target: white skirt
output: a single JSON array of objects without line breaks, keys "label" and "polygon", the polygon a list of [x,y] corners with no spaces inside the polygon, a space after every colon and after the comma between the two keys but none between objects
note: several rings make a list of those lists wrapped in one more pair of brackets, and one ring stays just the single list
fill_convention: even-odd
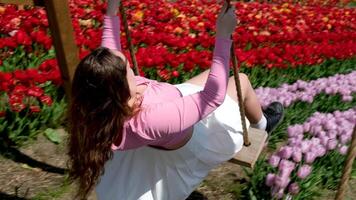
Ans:
[{"label": "white skirt", "polygon": [[[203,180],[207,176],[209,171],[221,163],[230,159],[242,148],[243,142],[241,120],[237,103],[228,96],[226,96],[225,100],[221,106],[208,116],[195,125],[193,135],[189,142],[179,149],[168,151],[147,147],[142,147],[137,149],[122,151],[114,151],[113,159],[109,161],[105,164],[105,171],[96,187],[97,196],[99,200],[185,200]],[[202,87],[187,83],[176,85],[184,96],[200,91]]]}]

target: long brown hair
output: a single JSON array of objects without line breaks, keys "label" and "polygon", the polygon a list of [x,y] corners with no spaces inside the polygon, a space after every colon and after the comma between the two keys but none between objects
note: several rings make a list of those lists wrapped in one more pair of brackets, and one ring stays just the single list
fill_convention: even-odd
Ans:
[{"label": "long brown hair", "polygon": [[100,47],[84,58],[79,64],[76,69],[72,85],[72,97],[69,112],[69,149],[68,153],[69,157],[69,176],[71,181],[78,181],[79,187],[76,198],[86,199],[88,194],[98,181],[100,176],[104,173],[104,166],[105,162],[112,158],[113,154],[111,150],[111,146],[114,141],[121,140],[122,129],[124,121],[132,115],[132,110],[128,105],[130,94],[129,86],[126,77],[126,62],[106,48]]}]

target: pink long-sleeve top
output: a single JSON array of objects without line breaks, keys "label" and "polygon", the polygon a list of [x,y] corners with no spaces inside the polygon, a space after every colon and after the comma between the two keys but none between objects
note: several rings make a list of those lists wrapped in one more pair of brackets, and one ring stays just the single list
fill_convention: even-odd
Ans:
[{"label": "pink long-sleeve top", "polygon": [[[178,89],[174,86],[170,84],[157,81],[138,76],[135,77],[137,85],[146,84],[147,87],[143,94],[143,99],[140,112],[128,120],[124,124],[121,140],[111,146],[113,150],[123,150],[136,148],[147,145],[159,146],[164,148],[168,148],[184,140],[192,126],[212,112],[223,102],[226,94],[228,79],[230,51],[232,40],[225,38],[216,38],[212,64],[208,78],[203,90],[199,92],[183,97]],[[121,51],[120,36],[120,22],[118,16],[105,16],[104,19],[102,42],[102,46],[114,50]]]}]

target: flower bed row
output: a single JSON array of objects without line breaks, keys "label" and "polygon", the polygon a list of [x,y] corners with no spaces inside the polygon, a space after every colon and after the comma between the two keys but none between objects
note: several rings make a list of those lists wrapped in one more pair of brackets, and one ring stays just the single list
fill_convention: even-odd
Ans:
[{"label": "flower bed row", "polygon": [[[237,13],[240,23],[233,36],[236,46],[236,53],[241,63],[248,66],[261,65],[268,67],[281,67],[318,64],[329,58],[345,59],[356,54],[356,29],[355,25],[356,13],[355,9],[344,9],[317,7],[305,7],[289,4],[245,3],[236,3]],[[169,66],[174,69],[169,71],[169,75],[180,66],[184,66],[179,72],[190,71],[197,66],[203,69],[210,67],[211,53],[213,46],[216,15],[220,7],[215,1],[186,1],[180,0],[175,2],[146,0],[144,1],[125,1],[134,44],[138,47],[137,58],[140,67],[154,70]],[[18,9],[14,6],[0,6],[0,17],[0,49],[12,50],[19,45],[24,45],[29,52],[33,51],[33,42],[48,50],[52,44],[48,29],[48,23],[44,10],[37,8]],[[84,56],[100,44],[101,30],[101,24],[106,5],[102,1],[83,0],[69,2],[73,19],[73,25],[76,35],[76,42],[80,49],[80,57]],[[124,32],[121,38],[124,48],[127,47]],[[4,60],[7,56],[1,55],[0,60]],[[1,54],[9,55],[4,50]]]},{"label": "flower bed row", "polygon": [[274,3],[293,3],[302,5],[313,6],[322,6],[333,7],[338,6],[342,7],[348,5],[348,4],[353,1],[347,0],[269,0],[269,2]]},{"label": "flower bed row", "polygon": [[325,77],[315,80],[308,82],[299,80],[292,84],[283,84],[279,87],[275,88],[263,87],[265,88],[258,88],[255,90],[258,97],[262,106],[264,107],[268,105],[274,101],[278,101],[282,103],[286,107],[287,107],[296,101],[302,101],[312,103],[314,99],[314,97],[322,92],[331,95],[340,94],[343,101],[353,101],[352,93],[356,93],[356,70],[348,74],[337,74],[333,76],[329,77]]},{"label": "flower bed row", "polygon": [[[355,71],[345,74],[338,74],[328,77],[320,77],[319,79],[308,81],[303,81],[299,80],[291,84],[285,83],[275,88],[259,88],[255,91],[261,102],[267,105],[273,101],[282,101],[286,109],[286,116],[284,121],[275,133],[271,135],[270,142],[282,141],[275,138],[286,138],[287,141],[266,159],[262,158],[250,175],[251,179],[249,194],[258,199],[262,198],[291,199],[300,199],[311,198],[321,194],[317,192],[317,187],[325,187],[334,190],[341,176],[341,171],[350,140],[351,140],[352,131],[356,123],[356,108]],[[320,98],[321,94],[332,97],[333,98]],[[340,98],[334,98],[333,96],[340,96]],[[328,173],[324,172],[328,169]]]},{"label": "flower bed row", "polygon": [[343,112],[337,111],[330,113],[314,113],[307,121],[302,124],[297,124],[288,127],[288,143],[280,148],[277,152],[270,156],[269,160],[269,164],[276,169],[277,173],[269,173],[266,178],[266,185],[272,188],[272,196],[280,199],[284,197],[286,193],[293,195],[297,195],[300,190],[299,182],[308,177],[312,170],[313,163],[316,159],[324,156],[330,151],[336,150],[342,155],[346,155],[348,147],[347,144],[351,139],[353,128],[356,123],[356,107]]}]

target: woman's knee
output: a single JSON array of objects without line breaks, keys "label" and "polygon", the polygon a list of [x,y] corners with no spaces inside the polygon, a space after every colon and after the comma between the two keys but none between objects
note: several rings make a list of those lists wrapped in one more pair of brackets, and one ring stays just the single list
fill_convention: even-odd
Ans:
[{"label": "woman's knee", "polygon": [[249,83],[249,79],[247,75],[244,73],[239,73],[239,77],[241,82],[245,83]]},{"label": "woman's knee", "polygon": [[[241,89],[242,95],[244,99],[247,95],[247,91],[248,93],[250,82],[249,84],[249,79],[247,75],[243,73],[239,73],[239,77]],[[230,97],[234,97],[232,98],[237,101],[237,99],[236,94],[237,96],[236,90],[235,77],[233,76],[229,78],[228,91],[229,92],[227,92]]]},{"label": "woman's knee", "polygon": [[[239,78],[241,86],[243,87],[249,84],[249,79],[247,75],[243,73],[239,73]],[[232,75],[229,79],[229,84],[235,84],[235,77],[233,76]]]}]

